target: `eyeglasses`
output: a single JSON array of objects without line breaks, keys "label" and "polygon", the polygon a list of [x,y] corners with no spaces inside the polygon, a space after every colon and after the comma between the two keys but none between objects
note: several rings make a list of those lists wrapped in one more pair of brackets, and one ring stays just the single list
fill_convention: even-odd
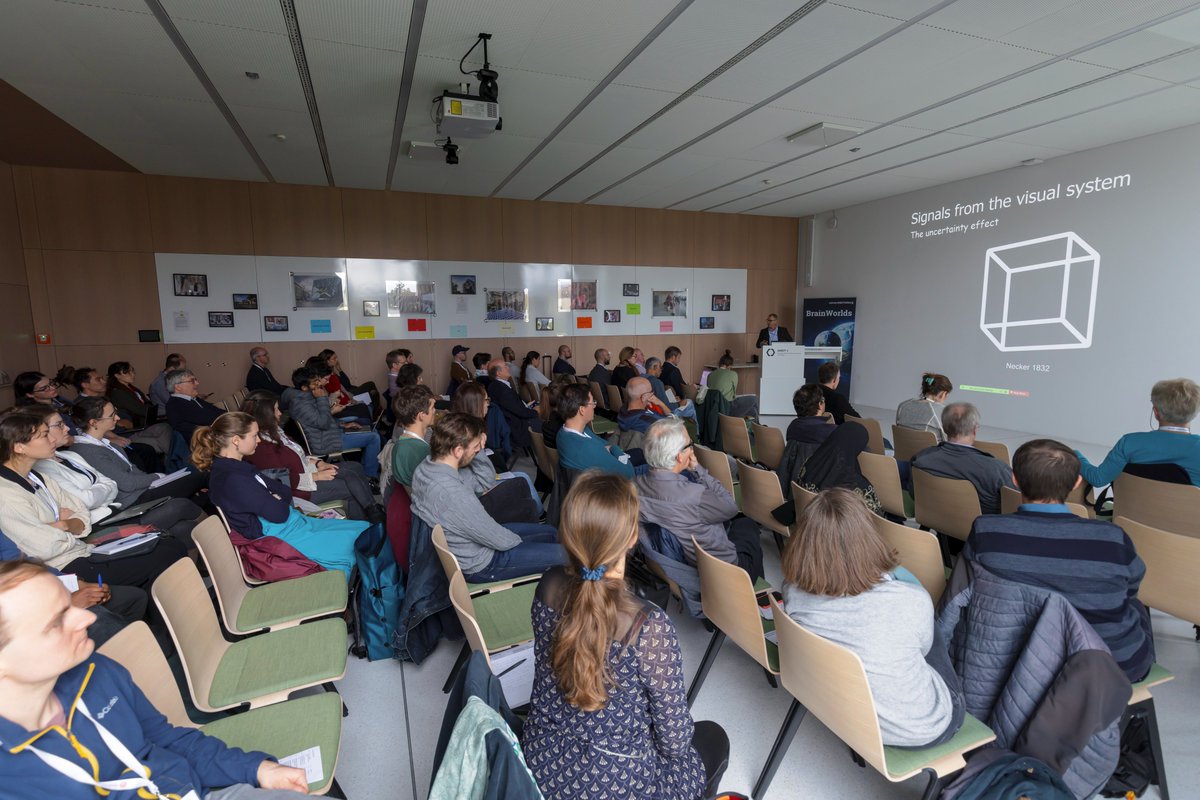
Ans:
[{"label": "eyeglasses", "polygon": [[198,383],[198,378],[193,377],[183,380],[179,381],[177,385],[192,383]]},{"label": "eyeglasses", "polygon": [[592,400],[585,404],[585,407],[588,408],[596,407],[598,405],[596,401]]},{"label": "eyeglasses", "polygon": [[60,429],[65,429],[67,426],[62,421],[54,423],[48,425],[48,428],[53,429],[59,428]]},{"label": "eyeglasses", "polygon": [[98,420],[103,420],[116,419],[118,415],[115,411],[114,413],[107,415],[103,415],[96,418]]},{"label": "eyeglasses", "polygon": [[33,393],[39,393],[47,391],[56,388],[56,384],[55,385],[53,382],[42,385],[35,386],[32,390]]}]

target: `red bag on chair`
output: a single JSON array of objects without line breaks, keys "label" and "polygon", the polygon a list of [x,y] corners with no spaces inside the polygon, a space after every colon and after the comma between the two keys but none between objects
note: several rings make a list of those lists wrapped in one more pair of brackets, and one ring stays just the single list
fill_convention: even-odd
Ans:
[{"label": "red bag on chair", "polygon": [[397,482],[393,481],[386,514],[386,533],[392,548],[396,563],[402,575],[407,576],[409,564],[409,546],[412,523],[411,500],[407,487]]},{"label": "red bag on chair", "polygon": [[230,531],[228,535],[239,555],[246,575],[255,580],[271,582],[297,578],[324,571],[322,566],[310,560],[289,544],[275,536],[265,536],[251,540],[234,531]]}]

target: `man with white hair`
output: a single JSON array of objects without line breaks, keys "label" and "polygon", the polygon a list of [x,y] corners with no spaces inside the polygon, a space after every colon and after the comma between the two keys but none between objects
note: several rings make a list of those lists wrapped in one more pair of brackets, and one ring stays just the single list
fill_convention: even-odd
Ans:
[{"label": "man with white hair", "polygon": [[918,452],[910,461],[911,467],[921,469],[940,477],[967,480],[975,487],[983,514],[999,514],[1001,509],[1000,493],[1001,487],[1016,488],[1012,479],[1012,470],[1008,465],[974,446],[980,422],[979,410],[971,403],[954,403],[946,406],[942,414],[942,425],[946,435],[946,441]]},{"label": "man with white hair", "polygon": [[698,463],[692,442],[683,422],[676,418],[667,418],[651,424],[642,441],[643,453],[650,470],[634,479],[639,495],[641,521],[658,525],[678,538],[689,563],[695,564],[696,556],[693,540],[710,555],[743,568],[753,581],[763,576],[763,559],[759,528],[754,521],[740,515],[736,502],[727,489]]},{"label": "man with white hair", "polygon": [[261,346],[255,346],[250,351],[251,365],[246,376],[245,387],[251,391],[264,390],[269,391],[281,396],[286,387],[279,383],[274,377],[269,368],[270,358],[268,350]]}]

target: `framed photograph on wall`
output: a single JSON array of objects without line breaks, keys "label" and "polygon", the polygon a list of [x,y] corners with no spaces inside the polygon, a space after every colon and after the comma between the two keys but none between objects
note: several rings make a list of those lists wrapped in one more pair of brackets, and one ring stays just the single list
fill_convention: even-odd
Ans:
[{"label": "framed photograph on wall", "polygon": [[711,310],[714,312],[727,312],[731,310],[731,296],[728,294],[714,294],[711,298]]},{"label": "framed photograph on wall", "polygon": [[451,274],[450,279],[451,295],[476,295],[477,279],[476,275],[459,275]]},{"label": "framed photograph on wall", "polygon": [[381,315],[380,310],[380,301],[376,300],[363,300],[363,317],[378,317]]},{"label": "framed photograph on wall", "polygon": [[623,296],[628,297],[636,297],[640,296],[640,285],[635,283],[623,283]]},{"label": "framed photograph on wall", "polygon": [[208,297],[207,275],[188,273],[174,273],[173,278],[174,295],[186,297]]},{"label": "framed photograph on wall", "polygon": [[606,323],[619,323],[621,320],[621,310],[604,310],[603,321]]},{"label": "framed photograph on wall", "polygon": [[385,281],[387,296],[388,317],[393,317],[411,314],[436,315],[436,303],[435,284],[431,282],[405,281]]},{"label": "framed photograph on wall", "polygon": [[288,316],[284,315],[267,315],[263,317],[264,326],[264,330],[268,332],[284,332],[289,330]]},{"label": "framed photograph on wall", "polygon": [[211,328],[230,328],[234,327],[234,316],[232,311],[210,311],[208,314],[208,326]]},{"label": "framed photograph on wall", "polygon": [[554,331],[554,317],[536,317],[535,329],[540,332],[545,331]]},{"label": "framed photograph on wall", "polygon": [[231,296],[234,310],[254,310],[258,309],[258,301],[257,294],[251,294],[235,293]]},{"label": "framed photograph on wall", "polygon": [[687,289],[679,290],[652,290],[652,317],[687,317]]},{"label": "framed photograph on wall", "polygon": [[528,289],[508,290],[484,289],[485,303],[485,321],[528,321]]},{"label": "framed photograph on wall", "polygon": [[337,309],[344,307],[344,290],[342,278],[336,274],[308,274],[292,273],[292,279],[295,309],[306,308]]},{"label": "framed photograph on wall", "polygon": [[702,330],[710,330],[715,329],[715,317],[709,316],[701,316],[699,319],[699,328]]}]

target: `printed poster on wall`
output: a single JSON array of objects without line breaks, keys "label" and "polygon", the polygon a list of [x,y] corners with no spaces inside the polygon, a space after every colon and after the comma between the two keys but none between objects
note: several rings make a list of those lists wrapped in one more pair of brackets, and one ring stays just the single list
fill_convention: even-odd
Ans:
[{"label": "printed poster on wall", "polygon": [[[856,298],[804,298],[801,343],[807,346],[819,346],[823,347],[842,346],[841,376],[837,391],[849,399],[852,373],[852,357],[856,316]],[[805,360],[805,383],[816,383],[818,367],[823,361]]]}]

